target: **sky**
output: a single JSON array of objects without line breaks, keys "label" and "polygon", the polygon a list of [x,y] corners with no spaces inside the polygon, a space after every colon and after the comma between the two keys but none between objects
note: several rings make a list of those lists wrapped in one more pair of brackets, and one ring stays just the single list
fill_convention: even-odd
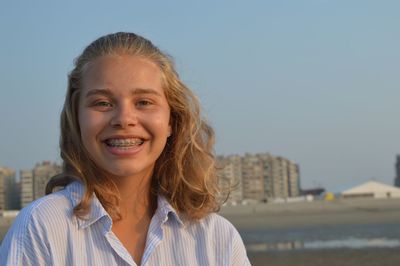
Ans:
[{"label": "sky", "polygon": [[220,155],[269,152],[273,155],[285,157],[299,164],[302,188],[322,186],[331,191],[337,192],[373,179],[391,185],[395,175],[394,167],[396,154],[400,154],[400,100],[399,70],[400,66],[400,1],[293,0],[289,1],[173,1],[48,1],[3,1],[0,5],[0,165],[20,170],[33,168],[36,163],[45,160],[60,161],[58,145],[59,129],[59,117],[66,91],[67,75],[73,66],[73,60],[92,41],[105,34],[121,31],[135,32],[149,39],[165,52],[173,56],[182,80],[200,97],[204,114],[215,129],[217,138],[216,153]]}]

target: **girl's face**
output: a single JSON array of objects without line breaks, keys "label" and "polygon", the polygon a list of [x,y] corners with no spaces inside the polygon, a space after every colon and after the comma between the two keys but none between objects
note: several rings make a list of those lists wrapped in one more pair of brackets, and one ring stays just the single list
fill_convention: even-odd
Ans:
[{"label": "girl's face", "polygon": [[150,177],[157,159],[165,147],[167,139],[171,133],[170,118],[170,108],[163,90],[161,80],[161,72],[158,66],[149,60],[140,57],[128,55],[112,55],[96,58],[83,75],[83,86],[80,98],[78,116],[81,133],[81,138],[84,146],[96,164],[110,174],[116,177]]}]

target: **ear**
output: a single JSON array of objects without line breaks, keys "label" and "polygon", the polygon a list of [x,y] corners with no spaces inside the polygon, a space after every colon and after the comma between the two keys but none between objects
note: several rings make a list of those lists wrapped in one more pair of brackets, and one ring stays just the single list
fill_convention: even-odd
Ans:
[{"label": "ear", "polygon": [[172,128],[170,124],[168,127],[168,132],[167,137],[170,137],[172,134]]}]

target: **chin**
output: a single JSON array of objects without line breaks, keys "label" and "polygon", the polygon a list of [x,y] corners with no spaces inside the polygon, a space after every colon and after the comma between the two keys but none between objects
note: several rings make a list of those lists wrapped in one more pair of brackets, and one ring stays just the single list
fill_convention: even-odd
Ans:
[{"label": "chin", "polygon": [[142,176],[147,174],[150,176],[153,170],[153,167],[139,167],[141,168],[136,167],[132,167],[132,165],[128,166],[130,167],[125,167],[121,166],[117,168],[113,167],[109,172],[114,176],[122,178],[128,178],[132,177],[133,178],[138,176]]}]

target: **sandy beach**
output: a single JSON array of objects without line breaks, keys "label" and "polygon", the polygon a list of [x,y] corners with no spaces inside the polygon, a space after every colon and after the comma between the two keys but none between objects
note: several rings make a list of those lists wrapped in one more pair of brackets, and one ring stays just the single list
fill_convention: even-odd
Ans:
[{"label": "sandy beach", "polygon": [[332,250],[318,250],[306,251],[274,252],[250,253],[248,255],[253,266],[302,266],[396,266],[400,265],[400,249],[364,249],[360,250],[356,249],[336,249]]},{"label": "sandy beach", "polygon": [[298,227],[308,227],[326,225],[351,224],[391,223],[400,223],[400,199],[341,199],[333,201],[323,201],[305,202],[285,203],[261,204],[242,206],[228,206],[221,209],[220,214],[227,218],[239,229],[267,229]]},{"label": "sandy beach", "polygon": [[[239,230],[284,230],[290,228],[301,228],[324,227],[359,224],[400,224],[400,199],[340,199],[331,202],[325,201],[267,204],[262,204],[243,206],[230,206],[222,208],[220,213],[234,224]],[[292,265],[301,266],[336,266],[391,266],[400,265],[400,248],[364,248],[362,249],[326,249],[279,251],[247,252],[253,266],[271,265],[276,266],[288,266]]]}]

